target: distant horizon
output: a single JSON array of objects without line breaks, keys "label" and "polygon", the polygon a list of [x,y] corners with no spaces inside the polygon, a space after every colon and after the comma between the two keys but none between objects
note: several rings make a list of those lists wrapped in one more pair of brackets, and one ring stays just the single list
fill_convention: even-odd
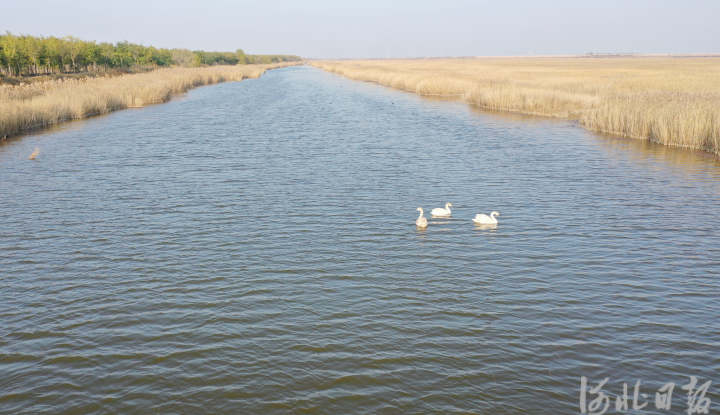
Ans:
[{"label": "distant horizon", "polygon": [[71,36],[99,42],[125,41],[162,48],[231,51],[240,48],[250,54],[295,54],[309,59],[438,57],[583,55],[588,52],[690,55],[695,54],[720,54],[720,25],[715,24],[714,17],[720,15],[720,3],[706,0],[637,0],[630,2],[615,0],[577,2],[570,0],[555,0],[551,4],[522,0],[508,0],[500,4],[487,0],[456,0],[442,4],[427,0],[399,0],[389,4],[380,0],[338,3],[327,0],[309,0],[304,2],[245,0],[207,0],[201,4],[187,0],[125,1],[121,3],[103,3],[81,0],[61,4],[52,0],[21,1],[9,0],[3,6],[3,20],[0,31],[37,36]]},{"label": "distant horizon", "polygon": [[414,59],[466,59],[489,58],[580,58],[584,57],[601,58],[643,57],[657,57],[698,58],[704,57],[713,58],[720,58],[720,53],[624,53],[601,53],[572,54],[553,54],[531,55],[494,55],[440,56],[419,56],[397,57],[353,57],[341,58],[325,57],[311,58],[300,56],[302,58],[308,60],[374,60],[397,59],[411,60]]},{"label": "distant horizon", "polygon": [[171,46],[161,46],[148,41],[133,41],[125,39],[109,40],[103,40],[86,38],[73,34],[54,34],[19,32],[0,28],[0,34],[10,33],[17,36],[54,37],[60,38],[71,37],[98,43],[110,43],[127,42],[144,46],[168,49],[176,49],[199,50],[218,52],[233,52],[240,49],[249,54],[272,55],[295,55],[307,60],[351,60],[356,59],[360,60],[385,59],[426,59],[459,58],[487,58],[554,57],[616,57],[621,56],[628,57],[632,56],[645,57],[720,57],[720,51],[716,52],[709,51],[705,52],[646,52],[606,51],[589,51],[582,53],[525,54],[498,54],[476,55],[439,55],[395,56],[382,57],[378,56],[358,56],[336,57],[325,56],[313,57],[306,56],[290,51],[257,51],[249,50],[239,45],[235,48],[223,49],[210,47],[204,48],[191,48]]},{"label": "distant horizon", "polygon": [[415,56],[392,56],[388,57],[368,56],[326,57],[307,57],[291,52],[261,51],[262,52],[249,51],[241,47],[224,50],[216,48],[195,49],[161,46],[148,42],[135,42],[124,39],[118,40],[101,40],[84,38],[71,34],[39,34],[9,31],[0,29],[0,34],[10,33],[16,36],[30,36],[46,38],[50,37],[63,38],[70,37],[90,42],[115,44],[121,42],[127,42],[144,46],[168,49],[202,50],[209,52],[234,52],[241,48],[246,54],[267,55],[294,55],[307,60],[371,60],[394,59],[439,59],[504,58],[548,58],[581,57],[611,58],[620,57],[720,57],[720,52],[694,52],[690,53],[680,52],[656,52],[652,53],[638,52],[608,52],[590,51],[583,53],[534,54],[516,55],[505,55],[501,54],[489,55],[437,55]]},{"label": "distant horizon", "polygon": [[263,51],[257,52],[247,50],[241,46],[226,50],[215,48],[209,48],[203,49],[161,46],[148,42],[136,42],[125,39],[115,40],[106,40],[90,39],[71,34],[41,34],[18,32],[0,29],[0,34],[10,33],[16,36],[29,36],[46,38],[50,37],[63,38],[70,37],[90,42],[115,44],[121,42],[127,42],[144,46],[168,49],[200,50],[210,52],[234,52],[241,48],[246,54],[267,55],[294,55],[307,60],[371,60],[394,59],[436,59],[491,58],[548,58],[581,57],[609,58],[622,57],[705,57],[713,58],[720,57],[720,52],[643,52],[607,51],[609,52],[591,51],[583,53],[530,54],[519,55],[505,54],[479,55],[445,55],[391,56],[387,57],[371,56],[325,57],[309,57],[291,52]]}]

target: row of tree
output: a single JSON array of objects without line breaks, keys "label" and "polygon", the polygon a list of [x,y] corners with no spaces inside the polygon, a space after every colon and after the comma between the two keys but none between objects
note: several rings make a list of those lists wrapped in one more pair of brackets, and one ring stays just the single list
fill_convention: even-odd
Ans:
[{"label": "row of tree", "polygon": [[218,52],[192,51],[185,49],[164,49],[123,42],[113,43],[97,43],[93,41],[85,41],[72,37],[37,37],[26,35],[14,35],[9,32],[0,36],[0,74],[6,76],[15,76],[95,71],[103,71],[112,68],[130,69],[144,67],[159,67],[175,65],[186,66],[195,66],[225,64],[233,65],[237,64],[268,63],[300,60],[298,56],[286,55],[246,55],[240,48],[235,52]]}]

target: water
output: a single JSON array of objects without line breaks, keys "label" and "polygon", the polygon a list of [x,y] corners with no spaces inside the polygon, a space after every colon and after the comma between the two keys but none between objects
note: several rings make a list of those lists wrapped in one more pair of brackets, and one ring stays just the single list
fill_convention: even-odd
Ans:
[{"label": "water", "polygon": [[[689,375],[713,382],[708,395],[717,407],[720,360],[720,164],[709,155],[594,135],[567,122],[479,113],[460,103],[434,101],[370,84],[354,82],[309,67],[271,71],[260,79],[200,88],[168,104],[119,112],[6,143],[0,150],[0,413],[498,413],[579,413],[580,377],[585,375],[592,386],[609,376],[604,391],[615,398],[627,382],[631,399],[637,379],[649,405],[639,413],[684,413]],[[451,220],[432,220],[426,231],[415,230],[416,207],[440,207],[448,200],[455,206]],[[666,382],[676,382],[672,411],[656,411],[653,393]],[[471,216],[500,210],[500,225],[494,229],[475,228]],[[35,162],[26,159],[36,145],[42,151]]]}]

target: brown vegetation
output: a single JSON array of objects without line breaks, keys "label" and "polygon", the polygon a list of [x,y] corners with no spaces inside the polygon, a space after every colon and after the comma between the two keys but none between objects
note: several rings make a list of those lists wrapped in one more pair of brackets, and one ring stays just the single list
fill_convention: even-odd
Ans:
[{"label": "brown vegetation", "polygon": [[80,119],[121,109],[165,102],[173,96],[195,87],[227,81],[239,81],[243,79],[260,77],[265,70],[290,65],[285,63],[270,65],[251,65],[217,66],[194,68],[167,68],[145,73],[108,77],[54,80],[17,85],[0,85],[0,139],[51,126],[66,121]]},{"label": "brown vegetation", "polygon": [[592,130],[629,137],[646,139],[667,145],[706,150],[720,155],[720,58],[627,57],[619,58],[565,58],[501,58],[323,61],[311,62],[315,66],[354,79],[373,82],[419,94],[454,97],[487,109],[572,119]]}]

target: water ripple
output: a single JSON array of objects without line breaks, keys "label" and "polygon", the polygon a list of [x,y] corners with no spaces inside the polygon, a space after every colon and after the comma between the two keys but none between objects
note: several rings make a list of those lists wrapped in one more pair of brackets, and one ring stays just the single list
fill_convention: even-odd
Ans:
[{"label": "water ripple", "polygon": [[[304,68],[274,70],[261,79],[201,88],[167,104],[74,123],[60,129],[0,145],[0,395],[1,413],[546,413],[576,413],[580,375],[595,382],[610,376],[609,394],[639,379],[651,389],[668,382],[685,383],[690,375],[718,382],[720,334],[720,216],[716,215],[720,193],[720,164],[702,154],[593,135],[566,122],[479,114],[457,103],[430,100]],[[415,207],[436,208],[449,201],[455,206],[452,218],[432,218],[426,231],[414,228]],[[499,209],[500,225],[493,228],[474,227],[470,217]],[[36,145],[43,154],[35,163],[25,159]]]}]

